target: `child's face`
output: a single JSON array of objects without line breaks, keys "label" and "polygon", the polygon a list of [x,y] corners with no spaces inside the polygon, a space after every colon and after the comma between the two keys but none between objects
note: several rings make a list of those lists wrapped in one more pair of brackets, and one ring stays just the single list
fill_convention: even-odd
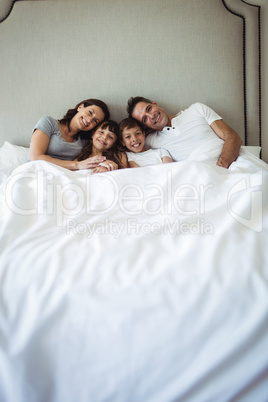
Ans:
[{"label": "child's face", "polygon": [[123,130],[122,137],[122,143],[129,151],[137,153],[142,152],[145,150],[145,133],[137,126],[136,126],[132,128],[127,128]]},{"label": "child's face", "polygon": [[93,146],[94,146],[97,151],[103,152],[109,149],[113,146],[117,139],[117,136],[107,128],[104,129],[100,126],[95,132],[92,137]]}]

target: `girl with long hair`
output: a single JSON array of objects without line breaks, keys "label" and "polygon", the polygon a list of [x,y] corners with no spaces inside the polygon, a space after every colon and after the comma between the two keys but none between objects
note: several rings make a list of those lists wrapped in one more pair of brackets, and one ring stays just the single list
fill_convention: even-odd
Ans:
[{"label": "girl with long hair", "polygon": [[118,139],[119,139],[119,125],[115,121],[111,120],[105,120],[96,127],[93,131],[90,141],[86,147],[82,151],[76,159],[78,162],[99,156],[106,156],[106,161],[99,164],[99,166],[93,169],[93,173],[97,173],[106,172],[109,170],[109,165],[112,161],[117,165],[119,169],[128,167],[126,155],[123,151],[121,151]]}]

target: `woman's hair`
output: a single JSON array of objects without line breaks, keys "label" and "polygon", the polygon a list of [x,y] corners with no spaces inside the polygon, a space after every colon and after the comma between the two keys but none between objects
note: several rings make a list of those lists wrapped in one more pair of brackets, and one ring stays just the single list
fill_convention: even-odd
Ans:
[{"label": "woman's hair", "polygon": [[130,118],[126,118],[121,121],[119,125],[119,141],[122,142],[123,140],[123,131],[126,129],[135,128],[133,127],[138,127],[142,130],[141,131],[145,132],[145,128],[142,123],[135,119],[131,117]]},{"label": "woman's hair", "polygon": [[96,99],[88,99],[78,103],[73,109],[69,109],[62,119],[59,120],[59,123],[62,124],[67,125],[69,129],[70,123],[72,119],[78,112],[77,110],[79,106],[83,104],[85,108],[86,107],[94,105],[100,107],[102,110],[104,114],[104,120],[108,120],[110,117],[110,113],[108,107],[103,101]]},{"label": "woman's hair", "polygon": [[[106,159],[114,161],[118,166],[119,168],[123,167],[122,163],[121,162],[121,156],[122,152],[125,152],[123,150],[119,149],[118,143],[119,133],[119,124],[112,120],[105,120],[95,127],[94,128],[92,132],[92,137],[98,128],[107,129],[112,132],[117,136],[117,138],[115,142],[111,148],[103,153],[102,155],[106,157]],[[91,156],[92,152],[93,143],[91,138],[90,141],[84,148],[80,154],[77,158],[78,161],[81,161]]]}]

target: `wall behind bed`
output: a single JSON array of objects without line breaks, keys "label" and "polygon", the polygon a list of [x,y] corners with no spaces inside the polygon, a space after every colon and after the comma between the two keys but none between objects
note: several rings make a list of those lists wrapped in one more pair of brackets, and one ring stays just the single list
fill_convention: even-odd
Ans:
[{"label": "wall behind bed", "polygon": [[[96,97],[108,102],[113,118],[118,121],[127,116],[125,109],[128,98],[140,94],[153,99],[174,113],[196,101],[204,102],[216,110],[245,139],[243,76],[243,20],[227,11],[221,0],[171,0],[164,2],[160,0],[116,0],[112,2],[108,0],[37,0],[15,2],[11,14],[0,24],[1,80],[0,107],[0,145],[6,140],[21,145],[29,145],[32,127],[40,117],[47,114],[59,119],[68,108],[88,97]],[[253,127],[257,124],[258,110],[248,111],[248,144],[257,145]],[[263,130],[263,159],[267,161],[267,125]],[[2,7],[10,8],[10,1],[3,0]],[[240,0],[229,0],[226,4],[235,3],[241,3]]]}]

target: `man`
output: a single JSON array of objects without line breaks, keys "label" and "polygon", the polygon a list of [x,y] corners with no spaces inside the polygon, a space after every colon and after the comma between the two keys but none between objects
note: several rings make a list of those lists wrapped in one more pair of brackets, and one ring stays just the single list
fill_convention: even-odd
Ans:
[{"label": "man", "polygon": [[192,105],[187,109],[174,116],[170,114],[163,109],[155,102],[143,97],[131,97],[128,102],[127,110],[129,117],[133,117],[139,121],[145,126],[153,131],[146,138],[146,145],[151,148],[164,148],[169,151],[174,161],[178,161],[187,159],[193,151],[203,150],[213,147],[221,145],[222,148],[216,164],[222,167],[227,168],[237,159],[242,142],[238,134],[222,120],[220,116],[207,106],[201,103],[196,103]]}]

